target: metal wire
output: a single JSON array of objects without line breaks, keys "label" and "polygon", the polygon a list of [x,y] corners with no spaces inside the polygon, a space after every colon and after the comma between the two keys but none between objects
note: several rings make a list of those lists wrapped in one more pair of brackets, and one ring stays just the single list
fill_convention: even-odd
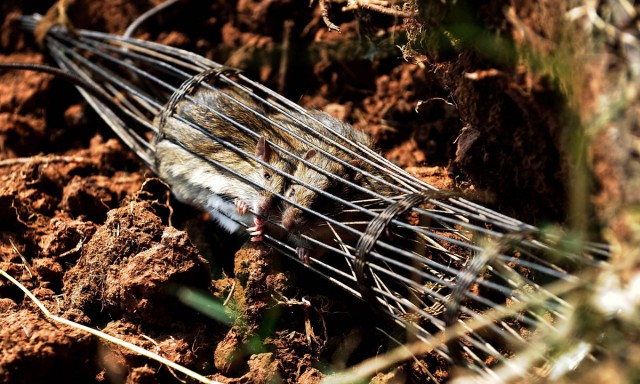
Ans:
[{"label": "metal wire", "polygon": [[[572,307],[567,301],[543,288],[546,282],[561,281],[578,286],[581,282],[572,272],[598,267],[609,255],[607,245],[585,242],[579,252],[563,245],[562,236],[544,231],[455,195],[434,194],[438,189],[404,171],[377,153],[367,141],[349,127],[316,112],[306,110],[240,73],[225,72],[221,65],[191,52],[129,37],[83,30],[73,37],[61,27],[53,27],[44,41],[48,52],[60,67],[79,76],[113,97],[123,109],[115,113],[86,91],[78,88],[88,102],[107,123],[141,158],[150,169],[157,173],[155,143],[159,136],[158,118],[168,116],[236,155],[241,156],[286,178],[289,185],[313,191],[340,212],[329,211],[294,200],[282,190],[271,192],[283,207],[296,207],[319,222],[322,229],[335,234],[330,240],[308,233],[284,236],[267,232],[264,240],[294,259],[299,245],[328,250],[330,254],[313,260],[307,267],[355,297],[363,298],[385,316],[425,341],[435,331],[469,318],[482,318],[487,309],[500,308],[510,319],[491,322],[481,333],[469,331],[454,342],[436,349],[434,353],[487,379],[495,379],[494,365],[509,363],[505,357],[525,347],[528,341],[521,331],[556,332],[555,322],[564,317]],[[324,178],[348,194],[340,195],[286,169],[279,169],[235,142],[216,135],[167,106],[172,97],[181,103],[191,103],[216,116],[242,135],[257,138],[263,136],[278,155],[311,174]],[[356,256],[361,249],[357,241],[373,234],[367,225],[408,195],[417,193],[427,195],[426,201],[417,202],[403,215],[390,217],[377,229],[365,257]],[[230,115],[198,102],[192,89],[209,89],[235,109],[251,116],[279,134],[270,136],[237,118],[240,112]],[[266,187],[233,168],[200,153],[193,153],[192,144],[172,138],[171,142],[178,148],[191,152],[202,164],[257,189]],[[523,311],[509,311],[505,302],[536,303],[544,297],[544,306],[536,305]],[[265,220],[280,231],[285,231],[279,215],[269,215]],[[38,15],[22,18],[24,28],[32,31],[38,21]],[[180,88],[196,76],[211,72],[216,74],[186,87]],[[483,263],[479,259],[491,244],[500,244]],[[554,364],[550,353],[538,356],[540,364]],[[124,124],[121,112],[138,124]],[[342,172],[331,171],[334,165],[341,167]],[[317,155],[306,157],[311,150]]]}]

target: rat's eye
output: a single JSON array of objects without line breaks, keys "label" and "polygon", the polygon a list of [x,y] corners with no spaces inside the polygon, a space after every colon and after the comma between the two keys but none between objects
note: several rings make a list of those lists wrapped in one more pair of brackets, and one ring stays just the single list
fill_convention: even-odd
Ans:
[{"label": "rat's eye", "polygon": [[290,197],[290,198],[294,196],[295,194],[295,190],[292,186],[289,192],[288,197]]},{"label": "rat's eye", "polygon": [[263,176],[264,176],[264,177],[268,182],[271,178],[271,174],[267,173],[266,171]]}]

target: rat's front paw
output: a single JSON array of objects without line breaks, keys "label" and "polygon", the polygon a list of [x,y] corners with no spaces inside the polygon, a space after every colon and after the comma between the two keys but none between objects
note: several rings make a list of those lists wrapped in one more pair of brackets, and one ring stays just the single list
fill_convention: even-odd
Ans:
[{"label": "rat's front paw", "polygon": [[236,198],[234,202],[237,211],[239,215],[244,215],[248,212],[249,208],[249,205],[243,200],[239,198]]},{"label": "rat's front paw", "polygon": [[303,264],[310,265],[311,262],[310,255],[311,252],[309,248],[299,247],[296,248],[296,253],[299,259],[305,263]]},{"label": "rat's front paw", "polygon": [[263,241],[263,237],[264,231],[265,220],[258,216],[254,216],[254,226],[247,228],[247,230],[252,237],[250,238],[251,242],[258,242]]}]

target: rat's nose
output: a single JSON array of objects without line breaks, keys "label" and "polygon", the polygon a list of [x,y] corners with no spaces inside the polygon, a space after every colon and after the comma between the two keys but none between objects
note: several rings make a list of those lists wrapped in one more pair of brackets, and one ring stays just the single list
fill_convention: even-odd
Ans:
[{"label": "rat's nose", "polygon": [[271,194],[267,195],[261,195],[257,201],[256,208],[256,213],[261,214],[265,214],[270,210],[272,203],[272,195]]},{"label": "rat's nose", "polygon": [[303,212],[299,209],[294,207],[288,207],[284,212],[282,218],[282,224],[287,231],[292,232],[298,227],[301,221]]}]

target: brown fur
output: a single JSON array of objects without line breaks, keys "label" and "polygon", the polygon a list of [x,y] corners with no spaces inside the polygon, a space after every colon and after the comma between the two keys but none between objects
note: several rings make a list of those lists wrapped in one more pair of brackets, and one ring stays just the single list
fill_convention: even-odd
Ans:
[{"label": "brown fur", "polygon": [[[254,154],[275,168],[290,173],[291,162],[272,149],[268,143],[261,143],[259,138],[237,127],[214,112],[215,111],[244,126],[269,141],[287,145],[279,131],[249,110],[226,98],[217,90],[213,91],[200,86],[191,95],[195,102],[184,99],[177,103],[174,114],[170,115],[165,124],[159,128],[160,134],[156,143],[156,165],[160,176],[170,184],[175,193],[181,200],[206,209],[213,193],[230,203],[235,199],[241,199],[248,202],[259,214],[269,216],[273,207],[272,200],[272,193],[283,193],[287,178],[248,157],[247,154]],[[175,116],[179,116],[203,128],[206,133],[235,145],[236,149],[226,147],[199,130],[178,120]],[[251,102],[247,96],[225,89],[224,92],[241,101],[260,113],[266,112]],[[187,150],[175,145],[173,141],[181,142]],[[214,164],[209,163],[194,154],[210,159]],[[224,169],[225,167],[238,173],[238,176]],[[257,186],[251,184],[244,179],[252,180]],[[243,221],[250,223],[250,217]],[[234,225],[228,224],[232,230]],[[215,217],[217,212],[211,212]]]},{"label": "brown fur", "polygon": [[[347,185],[344,181],[332,179],[302,162],[297,162],[290,186],[285,193],[285,199],[322,214],[342,223],[362,222],[362,224],[348,224],[353,228],[362,231],[372,216],[359,212],[353,212],[351,208],[329,197],[326,197],[300,184],[305,183],[347,201],[355,201],[371,197],[367,194]],[[283,202],[282,225],[293,235],[293,242],[297,245],[299,256],[307,262],[309,257],[317,258],[326,252],[326,248],[312,245],[299,236],[305,235],[334,247],[338,247],[335,230],[342,241],[353,246],[358,237],[349,231],[328,225],[327,221],[312,213],[305,212],[291,204]],[[319,152],[306,143],[298,152],[301,157],[330,174],[385,195],[390,195],[391,191],[380,183]],[[328,129],[309,118],[301,118],[302,122],[324,136],[332,137],[336,141],[357,153],[362,153],[358,146],[373,148],[373,142],[369,136],[356,130],[348,124],[337,120],[323,112],[309,112],[315,117],[335,130],[339,135],[331,134]],[[354,158],[346,152],[308,133],[304,133],[303,128],[296,128],[312,143],[338,158],[356,167],[379,177],[379,173],[374,168]],[[353,141],[356,145],[349,143],[346,139]]]}]

